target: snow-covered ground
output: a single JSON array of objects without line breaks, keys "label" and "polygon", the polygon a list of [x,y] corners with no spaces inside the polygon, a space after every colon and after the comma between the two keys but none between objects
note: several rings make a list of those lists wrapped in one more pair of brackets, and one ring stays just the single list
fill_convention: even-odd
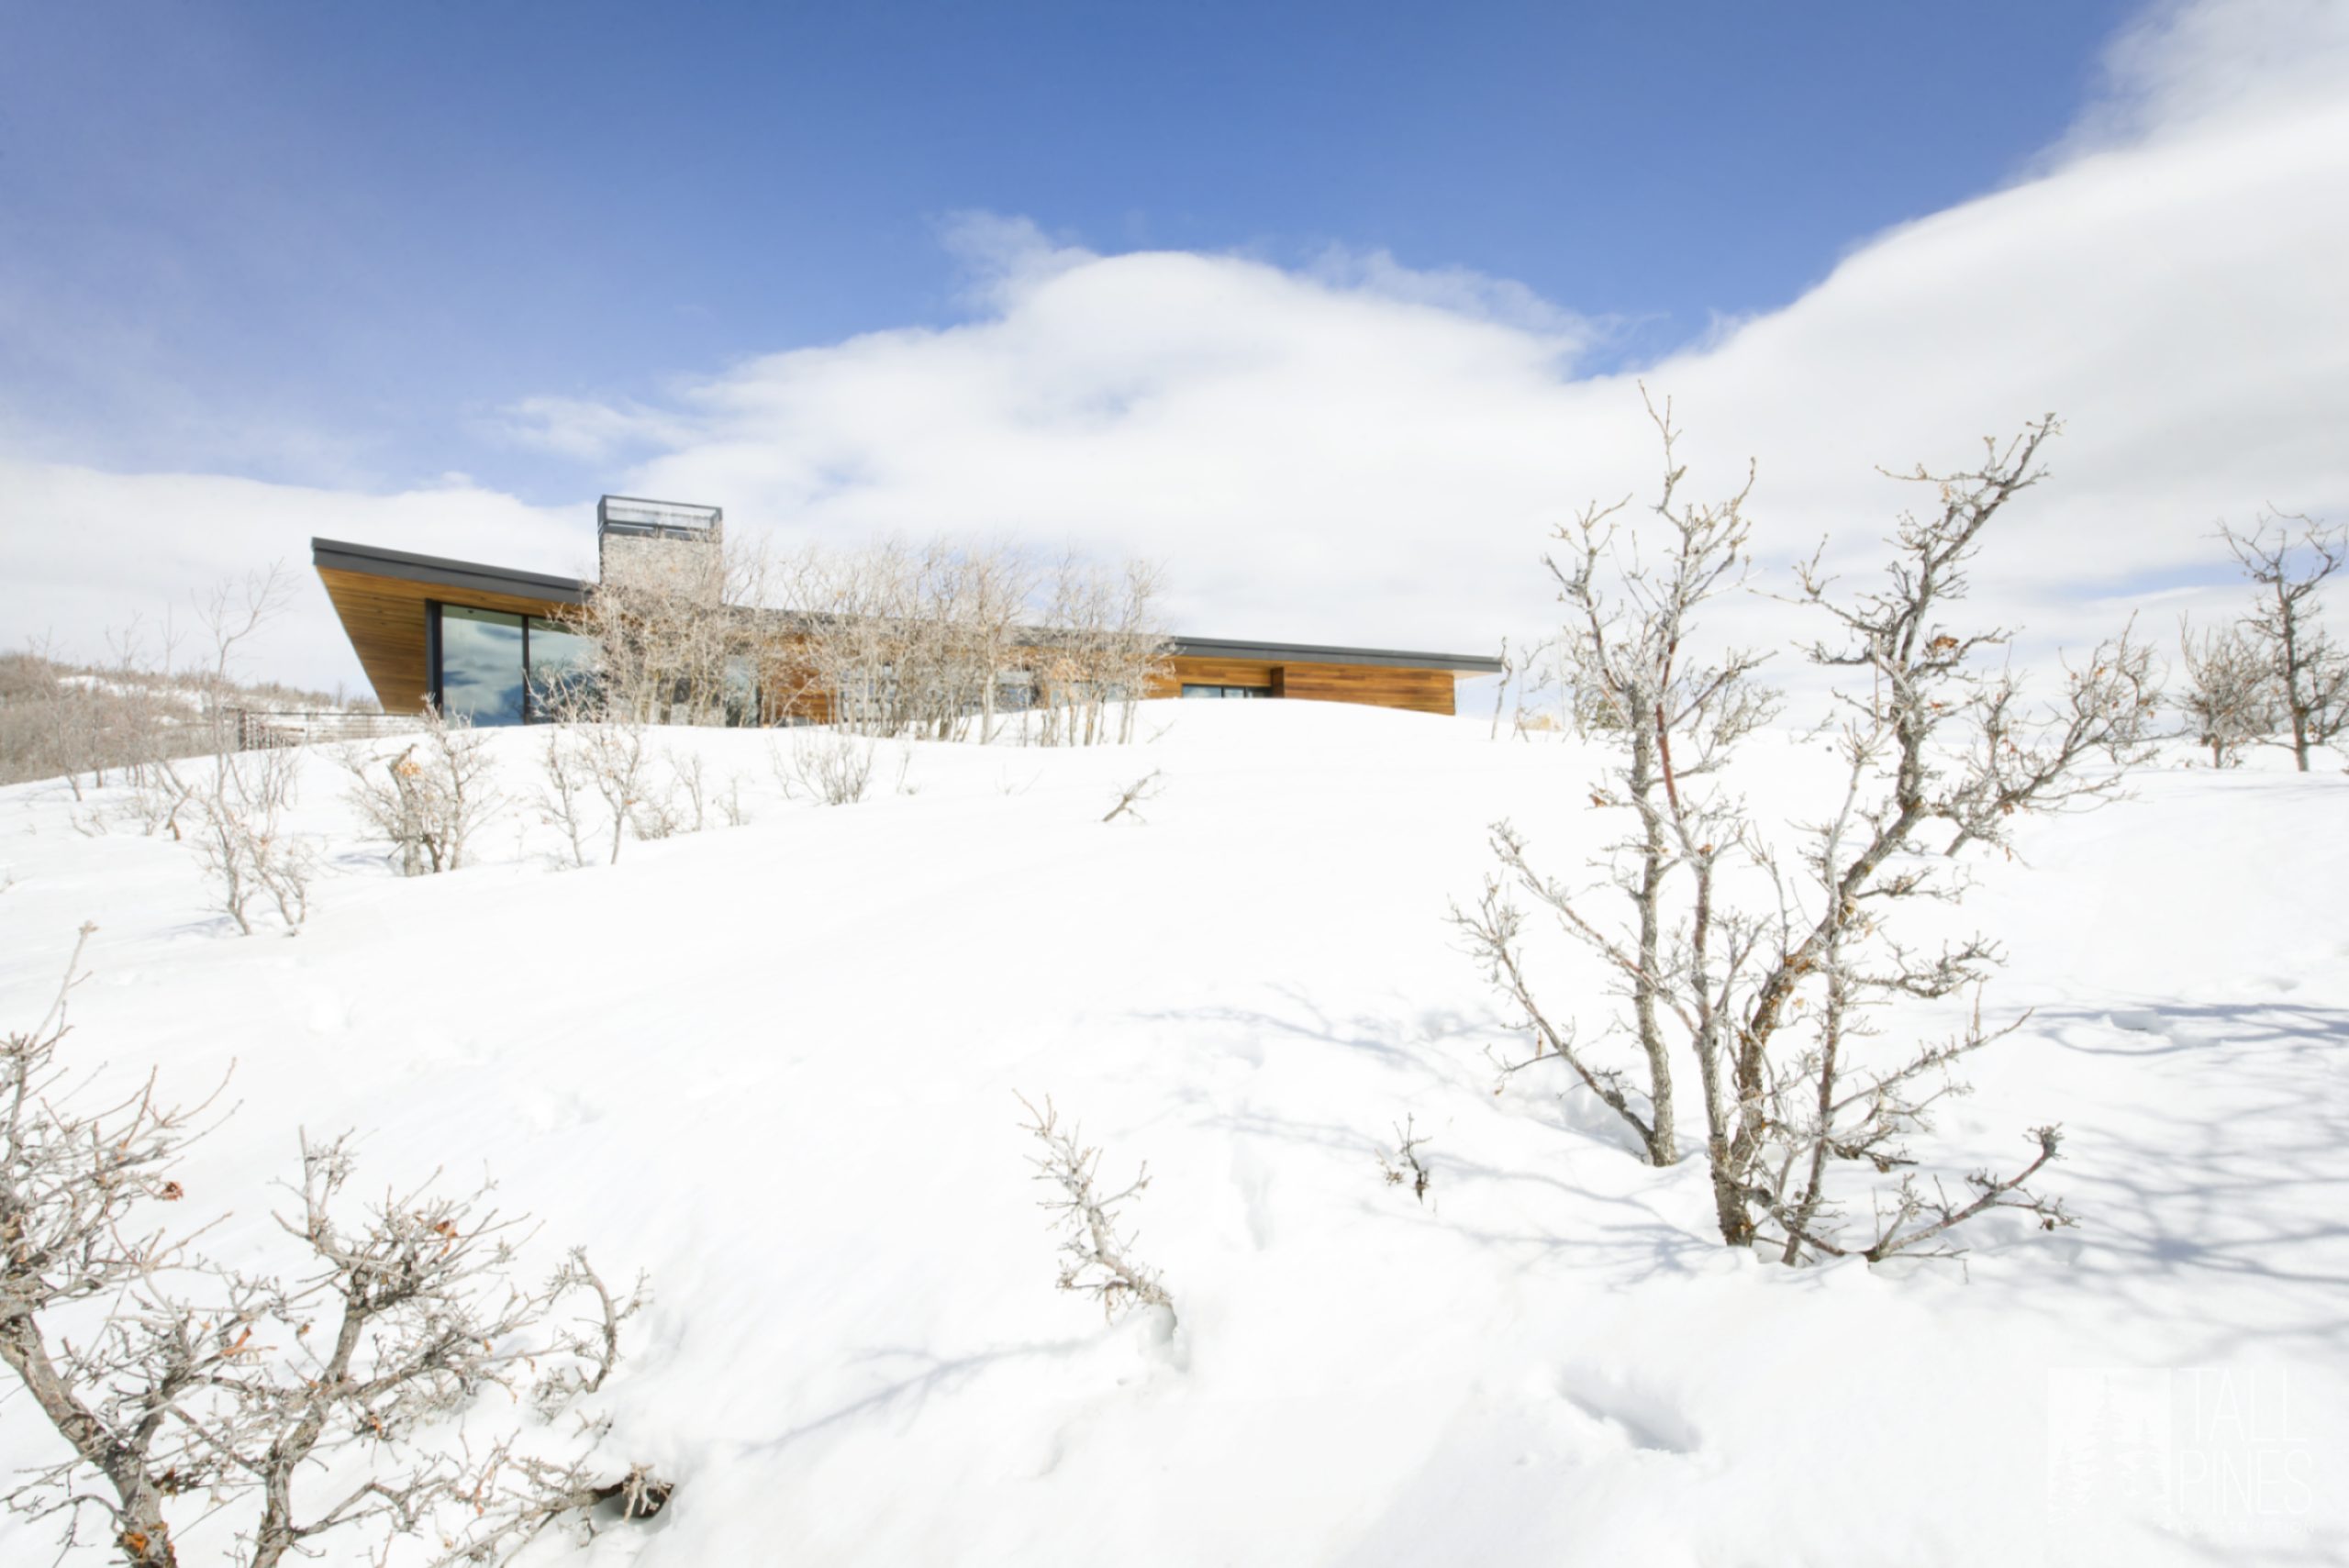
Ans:
[{"label": "snow-covered ground", "polygon": [[[750,824],[628,847],[617,867],[556,870],[546,829],[512,812],[459,874],[402,881],[359,840],[328,760],[309,758],[298,824],[331,845],[306,930],[239,939],[208,906],[193,851],[123,827],[92,837],[58,785],[0,790],[0,1020],[25,1025],[44,1009],[81,921],[96,921],[71,1049],[195,1098],[234,1062],[235,1118],[189,1161],[190,1218],[233,1210],[212,1250],[233,1259],[267,1245],[271,1184],[294,1170],[295,1130],[360,1129],[371,1178],[495,1172],[506,1204],[540,1217],[546,1261],[576,1240],[611,1273],[649,1271],[656,1296],[610,1389],[615,1457],[653,1459],[681,1487],[662,1518],[600,1538],[593,1562],[974,1565],[2305,1563],[2349,1560],[2349,779],[2331,772],[2149,770],[2126,805],[2023,830],[2020,861],[1989,865],[1965,912],[2011,954],[1987,1008],[2031,1021],[1985,1056],[1924,1148],[1954,1173],[2024,1155],[2023,1128],[2060,1121],[2075,1231],[1984,1222],[1965,1266],[1777,1268],[1713,1240],[1701,1161],[1647,1170],[1564,1078],[1521,1073],[1500,1093],[1486,1050],[1517,1044],[1442,916],[1483,877],[1485,825],[1508,815],[1563,871],[1599,840],[1579,744],[1487,742],[1482,723],[1292,703],[1150,706],[1148,745],[1087,751],[885,746],[872,800],[834,810],[781,799],[760,733],[664,736],[746,779]],[[1015,1093],[1052,1096],[1122,1177],[1148,1161],[1137,1251],[1163,1273],[1180,1318],[1172,1340],[1062,1292]],[[1407,1115],[1432,1137],[1429,1203],[1383,1180],[1377,1154]],[[1794,809],[1798,742],[1757,742],[1745,784],[1765,814]],[[0,1464],[47,1453],[49,1437],[20,1399],[0,1405]],[[1101,823],[1117,785],[1157,767],[1166,785],[1141,822]],[[4,1521],[0,1562],[45,1562],[50,1529]],[[497,737],[509,791],[528,787],[536,737]],[[185,1530],[183,1560],[202,1562],[214,1524]]]}]

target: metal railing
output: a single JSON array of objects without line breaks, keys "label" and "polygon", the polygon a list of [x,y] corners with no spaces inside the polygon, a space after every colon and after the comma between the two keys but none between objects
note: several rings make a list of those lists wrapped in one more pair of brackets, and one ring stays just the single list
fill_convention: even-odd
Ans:
[{"label": "metal railing", "polygon": [[365,740],[404,733],[417,727],[419,720],[406,716],[333,710],[328,711],[264,710],[235,708],[237,749],[242,751],[319,743]]}]

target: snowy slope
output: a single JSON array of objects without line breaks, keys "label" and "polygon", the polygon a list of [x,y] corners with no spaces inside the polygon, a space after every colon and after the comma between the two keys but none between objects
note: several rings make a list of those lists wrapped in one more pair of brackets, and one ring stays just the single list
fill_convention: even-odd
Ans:
[{"label": "snowy slope", "polygon": [[[874,799],[832,810],[781,799],[757,733],[674,737],[747,780],[751,824],[627,848],[617,867],[554,870],[544,829],[512,813],[462,873],[400,881],[353,834],[333,768],[311,758],[301,814],[337,858],[301,936],[236,938],[206,908],[193,854],[126,828],[89,837],[56,785],[0,793],[0,1019],[40,1013],[81,920],[97,921],[72,1048],[195,1097],[234,1062],[235,1119],[194,1156],[184,1183],[231,1259],[267,1243],[268,1184],[293,1170],[295,1129],[361,1129],[371,1178],[495,1171],[506,1203],[542,1218],[545,1255],[584,1240],[610,1273],[649,1270],[657,1296],[612,1387],[615,1453],[656,1460],[682,1486],[661,1520],[599,1540],[591,1561],[645,1564],[1641,1564],[2318,1562],[2349,1551],[2349,778],[2176,769],[2145,773],[2132,803],[2024,833],[2022,862],[1990,866],[1968,911],[2013,957],[1988,1006],[2032,1021],[1977,1063],[1929,1148],[1955,1172],[2019,1156],[2025,1126],[2059,1120],[2069,1139],[2054,1181],[2084,1222],[2059,1235],[1986,1222],[1965,1267],[1778,1269],[1711,1241],[1701,1161],[1662,1173],[1633,1163],[1603,1113],[1533,1073],[1497,1093],[1486,1049],[1513,1042],[1442,917],[1484,874],[1484,826],[1509,815],[1562,871],[1599,839],[1579,745],[1487,743],[1481,724],[1311,704],[1152,706],[1149,745],[1084,752],[929,746],[885,751]],[[1061,1293],[1014,1092],[1053,1096],[1122,1176],[1149,1162],[1138,1251],[1164,1273],[1180,1317],[1172,1340]],[[2077,1453],[2121,1420],[2168,1459],[2171,1507],[2088,1498]],[[1407,1114],[1433,1137],[1429,1206],[1382,1181],[1375,1152]],[[1745,783],[1765,813],[1787,808],[1806,760],[1784,739],[1758,744]],[[1142,824],[1099,822],[1118,784],[1156,766],[1167,784]],[[0,1462],[45,1452],[45,1435],[19,1401],[0,1406]],[[44,1560],[46,1529],[6,1520],[0,1562]],[[528,784],[533,738],[497,737],[510,789]]]}]

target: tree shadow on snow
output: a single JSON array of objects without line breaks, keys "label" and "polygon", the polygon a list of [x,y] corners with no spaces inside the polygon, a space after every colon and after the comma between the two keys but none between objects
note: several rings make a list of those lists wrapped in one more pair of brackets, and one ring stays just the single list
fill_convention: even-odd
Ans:
[{"label": "tree shadow on snow", "polygon": [[[821,1432],[852,1425],[863,1418],[890,1416],[902,1423],[916,1417],[933,1396],[952,1394],[996,1365],[1026,1360],[1068,1356],[1086,1349],[1092,1341],[1082,1338],[1018,1344],[948,1357],[918,1348],[883,1347],[858,1352],[851,1360],[872,1367],[886,1380],[869,1392],[821,1416],[747,1447],[750,1453],[775,1454]],[[911,1368],[895,1375],[888,1369],[893,1365]]]},{"label": "tree shadow on snow", "polygon": [[[1366,1195],[1354,1205],[1358,1212],[1379,1222],[1428,1228],[1511,1257],[1521,1273],[1549,1266],[1599,1271],[1614,1288],[1625,1288],[1660,1276],[1693,1273],[1698,1262],[1720,1251],[1718,1240],[1675,1223],[1656,1201],[1673,1177],[1633,1166],[1633,1180],[1651,1179],[1648,1192],[1612,1192],[1570,1180],[1548,1168],[1510,1170],[1465,1157],[1453,1147],[1431,1146],[1423,1154],[1433,1175],[1434,1207],[1376,1201],[1392,1191],[1376,1184],[1377,1161],[1392,1143],[1351,1125],[1284,1117],[1257,1109],[1221,1110],[1205,1092],[1183,1092],[1177,1098],[1197,1110],[1193,1124],[1248,1139],[1263,1139],[1324,1151],[1361,1173]],[[1494,1210],[1499,1207],[1462,1195],[1513,1187],[1531,1189],[1537,1200],[1553,1200],[1570,1219],[1553,1229],[1534,1224],[1511,1227],[1464,1218],[1463,1207]]]},{"label": "tree shadow on snow", "polygon": [[[2048,1271],[2054,1288],[2090,1292],[2115,1310],[2170,1322],[2204,1337],[2204,1354],[2239,1353],[2250,1339],[2349,1351],[2349,1010],[2266,1002],[2098,1008],[2041,1008],[2032,1023],[2058,1051],[2134,1067],[2158,1092],[2108,1114],[2066,1118],[2066,1159],[2047,1183],[2081,1218],[2070,1269]],[[2254,1287],[2250,1295],[2209,1288],[2228,1280]]]},{"label": "tree shadow on snow", "polygon": [[1240,1053],[1252,1064],[1263,1064],[1262,1040],[1267,1038],[1332,1046],[1394,1069],[1456,1081],[1453,1057],[1442,1049],[1497,1029],[1492,1022],[1451,1009],[1423,1009],[1408,1028],[1396,1017],[1363,1012],[1341,1020],[1297,986],[1286,984],[1270,987],[1286,1006],[1286,1012],[1224,1005],[1130,1014],[1147,1022],[1181,1025],[1188,1031],[1208,1025],[1241,1041]]}]

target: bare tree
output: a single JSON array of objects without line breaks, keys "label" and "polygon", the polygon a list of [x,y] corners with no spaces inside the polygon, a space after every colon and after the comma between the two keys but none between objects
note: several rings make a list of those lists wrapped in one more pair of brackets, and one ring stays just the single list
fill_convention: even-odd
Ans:
[{"label": "bare tree", "polygon": [[[2149,651],[2125,632],[2066,672],[2061,694],[2038,704],[2010,673],[1981,668],[2008,633],[1947,625],[1989,521],[2043,475],[2037,454],[2057,427],[2049,418],[1964,473],[1896,475],[1932,490],[1935,510],[1901,518],[1892,564],[1877,588],[1846,595],[1813,562],[1800,572],[1798,603],[1826,616],[1836,631],[1806,651],[1817,666],[1865,683],[1838,692],[1841,787],[1798,835],[1792,863],[1716,776],[1769,706],[1748,679],[1758,660],[1735,651],[1693,667],[1694,609],[1743,572],[1743,494],[1713,507],[1678,506],[1667,412],[1664,541],[1616,577],[1626,585],[1610,603],[1597,592],[1609,510],[1586,511],[1578,529],[1588,544],[1552,569],[1575,613],[1567,669],[1617,759],[1591,803],[1630,811],[1632,829],[1610,849],[1608,873],[1629,915],[1603,923],[1589,895],[1539,873],[1507,823],[1493,834],[1501,869],[1475,910],[1453,917],[1537,1038],[1532,1062],[1557,1055],[1632,1129],[1652,1162],[1674,1158],[1671,1059],[1686,1049],[1698,1066],[1718,1226],[1730,1245],[1767,1242],[1787,1258],[1945,1250],[1946,1231],[1991,1207],[2032,1207],[2048,1224],[2070,1220],[2023,1184],[2056,1155],[2052,1129],[2023,1173],[1978,1180],[1963,1201],[1931,1197],[1912,1181],[1882,1204],[1868,1240],[1847,1241],[1833,1175],[1853,1162],[1882,1173],[1910,1163],[1904,1140],[1927,1127],[1954,1062],[2005,1033],[1979,1025],[1886,1061],[1867,1047],[1881,1008],[1978,988],[1998,955],[1983,938],[1920,952],[1898,941],[1893,918],[1907,900],[1962,897],[1961,851],[2004,848],[2022,815],[2089,807],[2113,796],[2125,769],[2145,760],[2159,697]],[[1582,1047],[1571,1019],[1553,1021],[1527,977],[1517,895],[1530,897],[1609,966],[1646,1073],[1636,1087]]]},{"label": "bare tree", "polygon": [[1131,742],[1137,705],[1165,669],[1168,639],[1158,621],[1163,574],[1153,562],[1130,561],[1119,573],[1072,557],[1063,560],[1052,578],[1041,627],[1030,634],[1030,666],[1034,678],[1038,716],[1033,736],[1041,744],[1074,746]]},{"label": "bare tree", "polygon": [[[1753,681],[1762,656],[1735,649],[1706,657],[1696,637],[1696,615],[1706,602],[1742,584],[1749,566],[1751,467],[1740,490],[1712,503],[1685,499],[1670,406],[1648,410],[1662,442],[1664,473],[1649,542],[1618,519],[1631,502],[1586,506],[1573,524],[1556,530],[1563,550],[1544,560],[1568,613],[1561,647],[1567,679],[1620,744],[1608,774],[1592,795],[1593,804],[1630,814],[1629,832],[1608,849],[1607,881],[1624,912],[1620,919],[1600,913],[1595,896],[1533,869],[1521,839],[1506,822],[1492,836],[1502,874],[1489,879],[1475,911],[1453,910],[1453,923],[1536,1040],[1535,1060],[1556,1055],[1630,1127],[1652,1164],[1677,1161],[1674,1030],[1687,1033],[1701,1070],[1717,1061],[1737,963],[1753,944],[1750,933],[1720,930],[1713,917],[1716,870],[1742,837],[1737,805],[1712,783],[1740,741],[1771,717],[1774,700]],[[1553,1023],[1538,1003],[1522,967],[1520,894],[1549,910],[1566,935],[1601,958],[1628,1005],[1642,1077],[1636,1087],[1592,1056],[1569,1024]],[[1684,947],[1675,945],[1665,905],[1675,876],[1686,876],[1697,917]]]},{"label": "bare tree", "polygon": [[[274,569],[195,595],[196,616],[210,644],[202,657],[183,662],[182,639],[170,617],[152,630],[134,617],[127,626],[105,632],[107,653],[95,662],[74,662],[61,657],[46,639],[35,639],[22,653],[0,654],[0,784],[51,776],[64,781],[78,802],[88,787],[103,789],[118,781],[142,791],[152,785],[158,763],[236,750],[239,713],[245,706],[340,706],[325,694],[246,683],[238,667],[251,639],[284,606],[293,584],[282,571]],[[163,823],[149,817],[142,800],[132,814],[150,833]]]},{"label": "bare tree", "polygon": [[233,674],[241,647],[284,611],[294,594],[294,582],[280,562],[234,582],[221,582],[196,598],[196,615],[210,642],[211,659],[197,682],[211,738],[209,749],[216,756],[236,751]]},{"label": "bare tree", "polygon": [[1163,673],[1165,639],[1156,623],[1162,582],[1154,565],[1129,562],[1120,572],[1072,559],[1046,576],[1013,549],[886,540],[855,552],[810,551],[778,563],[740,559],[733,545],[704,544],[682,571],[607,579],[567,622],[593,652],[556,676],[591,701],[567,704],[550,692],[534,699],[538,714],[636,723],[822,723],[867,740],[996,740],[1008,713],[1022,714],[1021,739],[1077,745],[1131,739],[1134,705]]},{"label": "bare tree", "polygon": [[2309,772],[2311,750],[2330,744],[2349,727],[2349,651],[2336,641],[2323,624],[2318,591],[2349,559],[2349,527],[2322,525],[2303,515],[2270,513],[2244,531],[2221,524],[2220,536],[2259,593],[2254,611],[2242,623],[2243,630],[2265,652],[2299,771]]},{"label": "bare tree", "polygon": [[1000,712],[1008,691],[1024,700],[1027,692],[1017,671],[1021,617],[1034,590],[1034,570],[1024,558],[1006,547],[976,553],[969,559],[962,658],[973,673],[980,693],[979,741],[989,745],[996,740]]},{"label": "bare tree", "polygon": [[711,538],[646,555],[614,560],[582,605],[561,617],[565,630],[582,640],[584,651],[565,662],[533,671],[532,705],[537,717],[629,725],[757,723],[757,683],[774,629],[757,612],[769,588],[769,563],[758,546],[735,539]]},{"label": "bare tree", "polygon": [[1062,1129],[1049,1095],[1041,1113],[1025,1096],[1019,1096],[1030,1119],[1022,1127],[1041,1143],[1045,1152],[1031,1159],[1037,1179],[1058,1192],[1040,1205],[1056,1216],[1055,1225],[1063,1233],[1059,1288],[1091,1295],[1101,1303],[1106,1316],[1113,1319],[1123,1307],[1137,1306],[1163,1307],[1172,1322],[1174,1305],[1158,1273],[1132,1257],[1133,1232],[1120,1233],[1119,1207],[1147,1188],[1149,1178],[1146,1164],[1128,1186],[1113,1194],[1103,1194],[1097,1185],[1101,1150],[1083,1144],[1078,1128]]},{"label": "bare tree", "polygon": [[[599,1386],[617,1353],[618,1329],[641,1295],[617,1302],[578,1254],[543,1288],[511,1283],[519,1222],[485,1207],[484,1192],[454,1199],[424,1187],[388,1195],[353,1224],[343,1195],[353,1171],[347,1140],[304,1144],[295,1207],[279,1219],[304,1261],[291,1279],[243,1273],[211,1262],[155,1222],[156,1207],[187,1201],[175,1168],[207,1111],[163,1104],[152,1084],[90,1112],[76,1104],[87,1081],[59,1061],[82,948],[78,943],[57,1003],[36,1027],[0,1044],[0,1357],[65,1446],[66,1457],[34,1469],[6,1500],[21,1513],[61,1519],[68,1550],[94,1515],[119,1560],[139,1568],[175,1565],[174,1518],[232,1511],[241,1564],[261,1568],[322,1551],[322,1541],[431,1533],[456,1547],[496,1547],[532,1517],[583,1505],[550,1484],[583,1476],[583,1453],[513,1466],[504,1442],[484,1461],[446,1449],[433,1429],[490,1386],[535,1393],[542,1410]],[[551,1328],[550,1313],[584,1289],[599,1301],[600,1333]],[[657,1483],[635,1469],[616,1483],[643,1498]],[[312,1497],[322,1473],[337,1476],[332,1489]]]},{"label": "bare tree", "polygon": [[[2020,816],[2087,807],[2113,797],[2126,768],[2147,758],[2157,700],[2144,651],[2124,632],[2068,674],[2062,702],[2027,717],[2013,678],[1978,667],[2009,638],[2001,628],[1956,628],[1943,618],[1965,597],[1983,532],[2009,502],[2044,478],[2038,453],[2059,428],[2051,416],[2003,446],[1989,441],[1980,467],[1945,474],[1920,469],[1900,477],[1933,493],[1933,511],[1903,516],[1881,586],[1844,595],[1815,563],[1801,572],[1802,600],[1826,616],[1836,631],[1808,650],[1821,668],[1865,673],[1868,689],[1839,695],[1844,779],[1838,806],[1808,834],[1798,879],[1779,878],[1778,915],[1728,1051],[1734,1100],[1724,1104],[1713,1156],[1715,1200],[1726,1240],[1766,1240],[1771,1225],[1786,1261],[1847,1251],[1876,1260],[1932,1243],[1954,1225],[1992,1207],[2031,1207],[2050,1223],[2070,1223],[2060,1207],[2022,1184],[2056,1155],[2052,1130],[2023,1173],[1984,1179],[1985,1202],[1932,1211],[1910,1182],[1859,1245],[1839,1240],[1840,1207],[1826,1187],[1839,1163],[1856,1162],[1880,1173],[1909,1162],[1905,1138],[1926,1128],[1954,1062],[2005,1034],[1975,1023],[1954,1041],[1930,1043],[1879,1067],[1859,1051],[1867,1013],[1899,999],[1936,1000],[1982,984],[1998,951],[1981,937],[1920,953],[1896,940],[1892,918],[1906,901],[1963,897],[1951,859],[1969,843],[2004,849]],[[1937,826],[1952,830],[1937,850],[1923,835]]]},{"label": "bare tree", "polygon": [[2202,632],[2199,639],[2182,616],[2179,629],[2181,658],[2187,678],[2182,691],[2174,697],[2189,722],[2191,738],[2210,750],[2213,768],[2237,766],[2243,748],[2275,732],[2278,713],[2277,695],[2268,658],[2240,625]]}]

